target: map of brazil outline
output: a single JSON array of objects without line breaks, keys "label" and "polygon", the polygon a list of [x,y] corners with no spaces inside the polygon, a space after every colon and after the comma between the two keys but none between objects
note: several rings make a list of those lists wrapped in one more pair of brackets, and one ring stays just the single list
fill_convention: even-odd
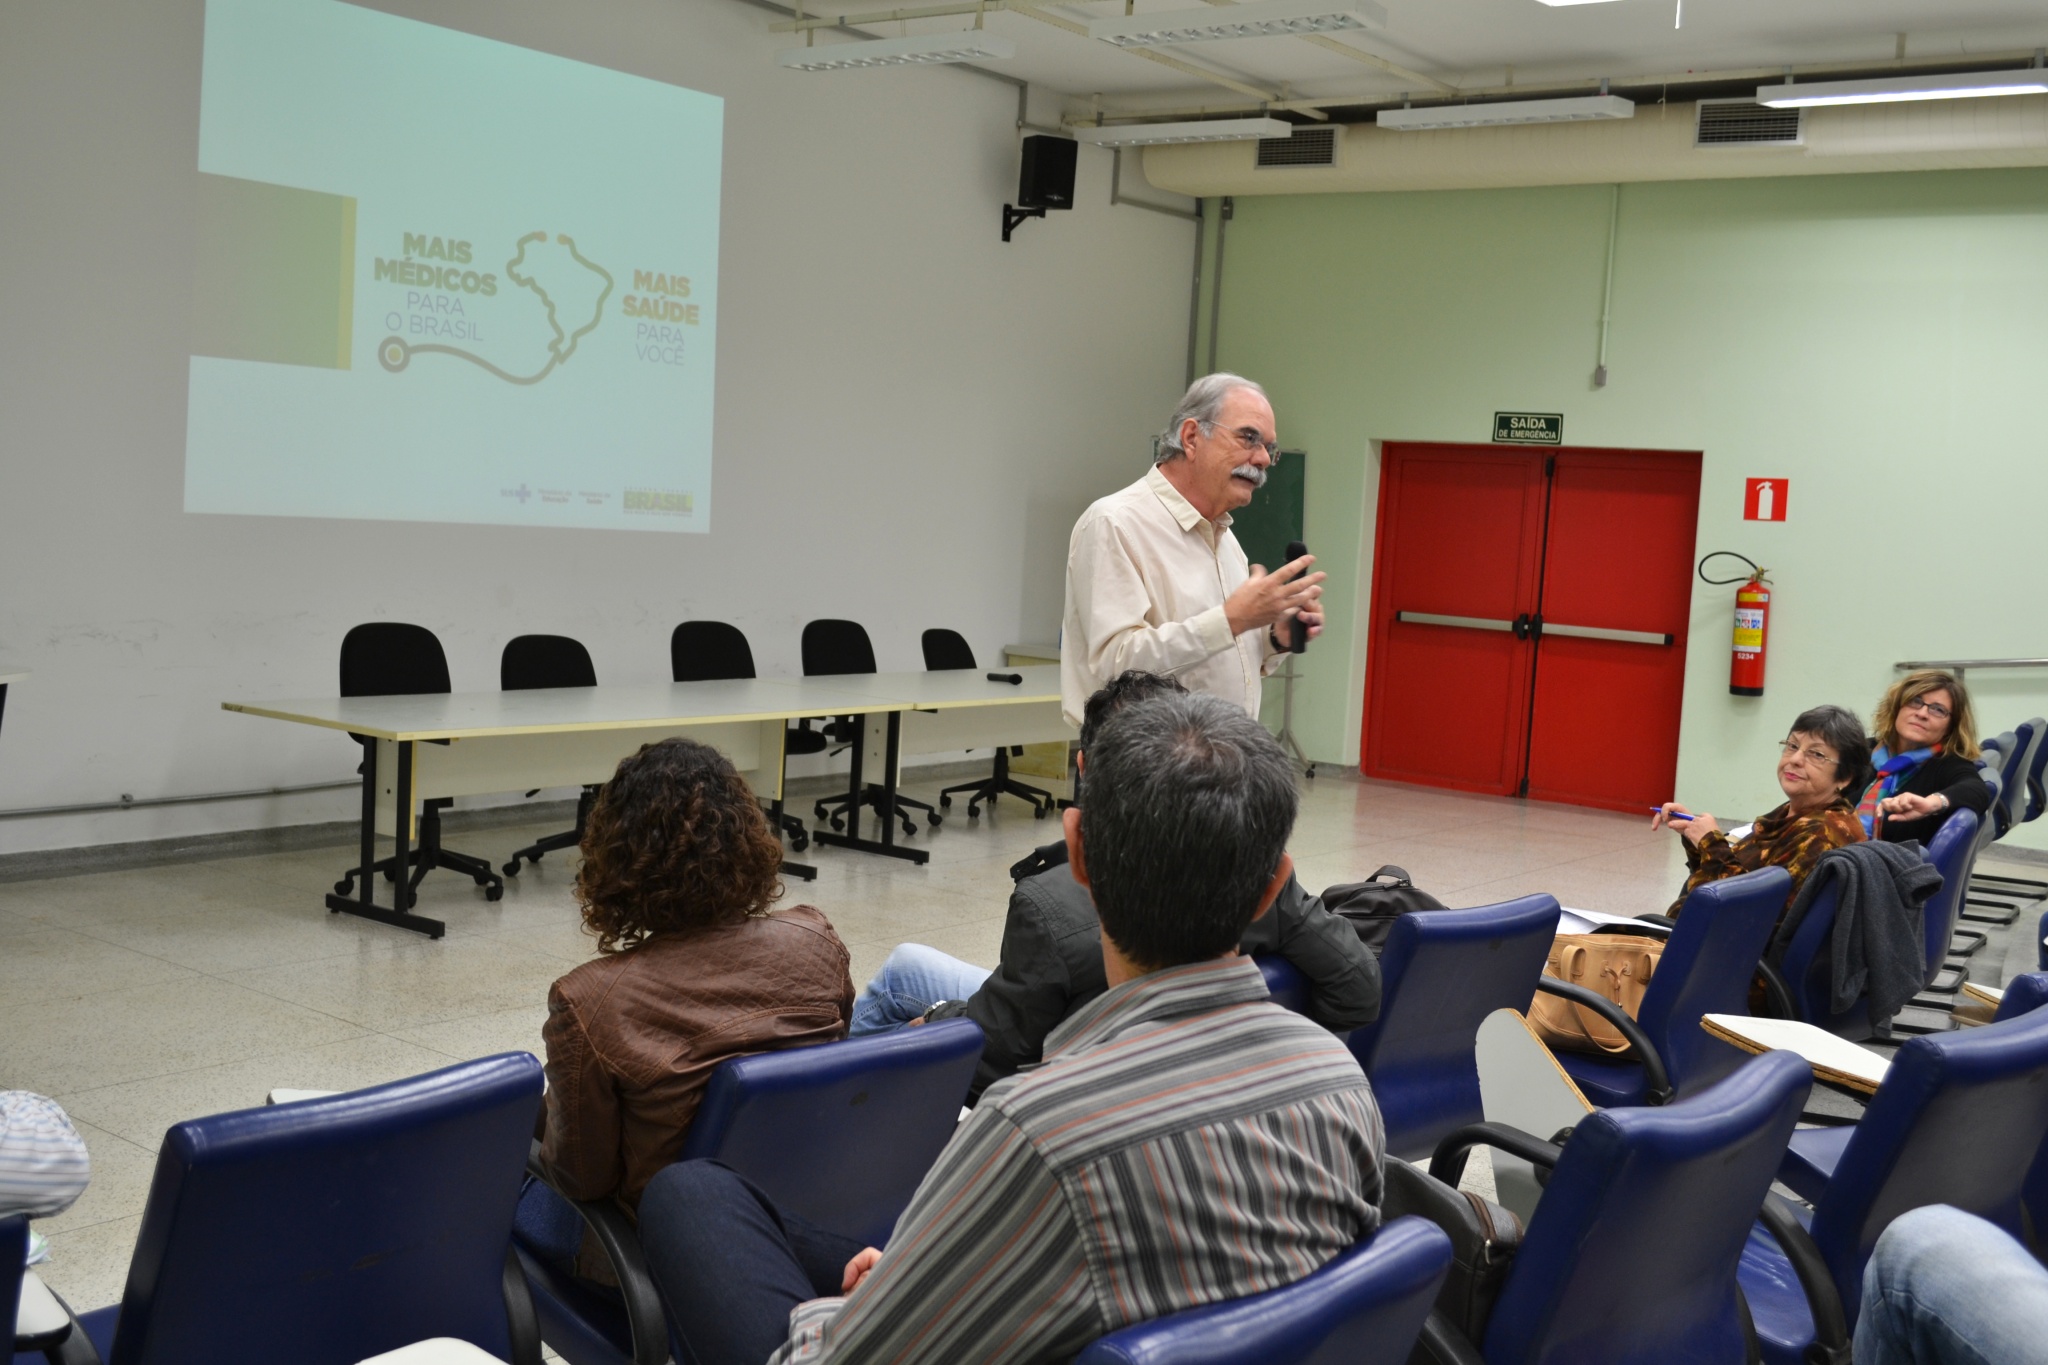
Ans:
[{"label": "map of brazil outline", "polygon": [[[503,268],[507,279],[538,296],[546,310],[546,318],[554,338],[546,344],[550,356],[540,370],[528,376],[514,375],[479,355],[464,348],[438,343],[408,344],[401,336],[388,336],[378,346],[378,357],[384,368],[394,373],[405,370],[413,354],[447,354],[468,360],[508,383],[527,385],[538,383],[573,355],[579,341],[601,323],[604,306],[616,287],[613,276],[605,268],[583,256],[569,234],[557,234],[554,239],[580,267],[604,282],[589,310],[588,320],[571,331],[565,331],[557,302],[532,271],[522,274],[530,245],[547,242],[549,234],[545,230],[530,232],[518,239],[514,256]],[[468,243],[459,243],[466,258]]]}]

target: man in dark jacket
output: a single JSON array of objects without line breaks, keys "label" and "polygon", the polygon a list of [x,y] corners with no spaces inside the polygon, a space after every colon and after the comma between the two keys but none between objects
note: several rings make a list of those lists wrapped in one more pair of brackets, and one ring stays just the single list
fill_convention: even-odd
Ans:
[{"label": "man in dark jacket", "polygon": [[[919,944],[899,945],[856,1002],[850,1033],[857,1035],[883,1032],[929,1018],[970,1017],[983,1029],[986,1042],[970,1095],[976,1099],[988,1085],[1040,1060],[1045,1039],[1064,1018],[1107,990],[1096,911],[1087,889],[1074,881],[1063,842],[1042,847],[1010,869],[1014,881],[998,967],[991,973]],[[1238,944],[1245,955],[1277,954],[1290,960],[1310,982],[1309,1016],[1329,1029],[1342,1032],[1375,1020],[1381,995],[1377,961],[1348,922],[1327,910],[1290,876],[1269,914],[1253,922]],[[1093,695],[1087,703],[1081,737],[1083,760],[1089,742],[1105,719],[1129,703],[1186,689],[1170,678],[1129,670]]]}]

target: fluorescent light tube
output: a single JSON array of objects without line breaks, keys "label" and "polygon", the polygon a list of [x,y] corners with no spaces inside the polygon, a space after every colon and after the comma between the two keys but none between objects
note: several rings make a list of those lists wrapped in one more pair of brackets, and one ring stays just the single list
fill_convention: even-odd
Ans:
[{"label": "fluorescent light tube", "polygon": [[1290,137],[1297,126],[1279,118],[1254,118],[1164,123],[1077,127],[1072,130],[1077,140],[1100,146],[1113,147],[1248,140]]},{"label": "fluorescent light tube", "polygon": [[1392,130],[1413,131],[1632,118],[1634,103],[1619,96],[1599,95],[1584,97],[1381,110],[1377,116],[1378,126]]},{"label": "fluorescent light tube", "polygon": [[1864,80],[1786,84],[1759,87],[1756,102],[1774,108],[1795,108],[1817,106],[1969,98],[2048,93],[2048,69],[2038,68],[1961,74],[1895,77]]},{"label": "fluorescent light tube", "polygon": [[935,34],[784,49],[776,58],[781,67],[806,71],[831,71],[897,65],[1002,60],[1016,56],[1014,43],[981,30]]},{"label": "fluorescent light tube", "polygon": [[1088,23],[1088,36],[1122,47],[1144,47],[1236,38],[1311,35],[1386,26],[1386,12],[1376,0],[1262,0],[1258,2],[1118,17]]}]

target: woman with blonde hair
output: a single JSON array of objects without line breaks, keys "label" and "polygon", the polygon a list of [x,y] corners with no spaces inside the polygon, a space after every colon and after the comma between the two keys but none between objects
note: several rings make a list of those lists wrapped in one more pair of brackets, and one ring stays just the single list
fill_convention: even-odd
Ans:
[{"label": "woman with blonde hair", "polygon": [[1961,680],[1948,672],[1930,669],[1911,672],[1890,687],[1874,712],[1872,761],[1876,777],[1863,792],[1856,812],[1870,838],[1893,842],[1916,840],[1927,845],[1953,809],[1970,809],[1982,817],[1990,805],[1990,790],[1979,776],[1976,761],[1980,752],[1970,700]]}]

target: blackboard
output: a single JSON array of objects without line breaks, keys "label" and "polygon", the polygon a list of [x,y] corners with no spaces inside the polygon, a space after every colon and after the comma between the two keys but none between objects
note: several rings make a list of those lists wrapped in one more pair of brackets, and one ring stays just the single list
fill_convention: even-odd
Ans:
[{"label": "blackboard", "polygon": [[1305,540],[1305,451],[1285,450],[1269,469],[1267,481],[1247,506],[1232,513],[1232,528],[1250,563],[1271,570],[1286,562],[1285,547],[1289,541]]}]

